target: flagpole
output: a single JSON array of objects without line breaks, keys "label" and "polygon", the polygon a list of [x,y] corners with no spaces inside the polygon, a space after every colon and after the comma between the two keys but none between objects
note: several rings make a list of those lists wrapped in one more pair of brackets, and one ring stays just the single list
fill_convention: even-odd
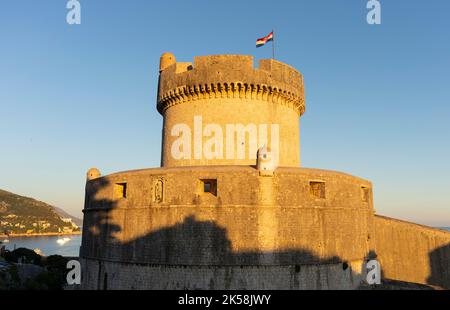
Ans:
[{"label": "flagpole", "polygon": [[272,31],[272,58],[275,59],[275,33],[273,28]]}]

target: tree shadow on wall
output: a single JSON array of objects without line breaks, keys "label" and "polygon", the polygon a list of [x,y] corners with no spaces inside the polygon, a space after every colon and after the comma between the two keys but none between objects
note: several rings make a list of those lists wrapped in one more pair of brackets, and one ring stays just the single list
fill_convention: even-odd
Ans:
[{"label": "tree shadow on wall", "polygon": [[96,197],[102,189],[104,189],[110,186],[110,182],[103,178],[99,178],[89,182],[86,184],[83,222],[82,241],[80,251],[80,256],[86,256],[95,253],[97,245],[108,245],[116,239],[113,237],[114,233],[118,233],[122,230],[120,225],[114,224],[110,214],[112,210],[117,207],[118,201],[107,199],[97,199]]},{"label": "tree shadow on wall", "polygon": [[429,253],[429,257],[431,274],[427,280],[428,284],[445,288],[450,289],[450,244],[446,245],[438,248]]}]

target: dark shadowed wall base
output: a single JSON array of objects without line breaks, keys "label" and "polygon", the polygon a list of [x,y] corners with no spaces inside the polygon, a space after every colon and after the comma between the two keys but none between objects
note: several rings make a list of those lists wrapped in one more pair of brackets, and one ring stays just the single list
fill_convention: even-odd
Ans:
[{"label": "dark shadowed wall base", "polygon": [[82,261],[85,278],[83,282],[86,283],[84,289],[187,289],[252,289],[256,290],[285,289],[355,289],[360,286],[363,276],[356,271],[361,269],[362,261],[350,263],[343,268],[343,264],[306,265],[286,266],[177,266],[132,264],[83,259]]}]

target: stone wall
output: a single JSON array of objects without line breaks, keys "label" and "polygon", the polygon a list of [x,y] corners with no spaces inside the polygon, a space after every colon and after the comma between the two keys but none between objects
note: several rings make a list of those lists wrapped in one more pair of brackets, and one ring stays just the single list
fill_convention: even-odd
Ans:
[{"label": "stone wall", "polygon": [[[269,104],[260,100],[224,98],[219,98],[208,100],[198,100],[194,103],[176,105],[168,109],[165,113],[163,126],[162,157],[162,167],[213,165],[255,165],[258,148],[265,145],[277,151],[280,166],[295,167],[300,167],[300,133],[299,129],[300,119],[295,111],[286,106],[275,104]],[[172,150],[175,141],[181,138],[171,130],[181,124],[186,125],[190,130],[190,135],[188,139],[191,151],[189,156],[181,158],[174,157]],[[206,143],[219,134],[215,133],[209,136],[203,135],[208,127],[214,128],[210,125],[219,126],[221,150],[213,158],[209,158],[205,155]],[[238,153],[241,146],[244,150],[244,157],[239,156]],[[195,153],[196,149],[200,152],[200,157]],[[194,117],[198,120],[194,126]],[[186,147],[181,150],[186,153]],[[239,137],[244,134],[243,140]],[[201,142],[196,145],[194,141]],[[254,142],[254,148],[250,144]]]},{"label": "stone wall", "polygon": [[[101,288],[107,273],[107,288],[287,288],[357,288],[363,277],[363,263],[375,253],[381,264],[384,279],[450,287],[450,233],[419,225],[374,215],[372,203],[372,185],[368,181],[338,172],[300,168],[278,168],[272,177],[262,177],[253,167],[214,166],[210,167],[184,167],[151,169],[124,172],[92,179],[86,184],[86,199],[81,256],[86,265],[84,285],[88,288]],[[204,192],[202,180],[216,180],[215,193]]]},{"label": "stone wall", "polygon": [[[227,287],[224,275],[243,267],[256,274],[257,267],[261,267],[261,285],[273,288],[269,280],[273,273],[280,272],[287,276],[292,269],[311,266],[301,272],[313,273],[314,282],[308,285],[329,287],[342,283],[343,279],[336,279],[326,284],[320,284],[324,277],[331,278],[330,271],[336,269],[345,270],[354,262],[363,262],[370,250],[368,233],[373,213],[370,181],[331,171],[297,168],[278,168],[272,177],[260,176],[257,170],[251,167],[211,167],[162,168],[120,173],[87,181],[81,257],[92,262],[123,263],[126,269],[135,270],[131,263],[141,266],[154,265],[153,269],[143,268],[154,275],[157,269],[169,274],[170,266],[196,266],[201,274],[182,281],[172,278],[170,287],[180,285],[195,286],[195,277],[211,278],[215,272],[219,274],[217,287]],[[202,180],[216,180],[216,193],[204,192]],[[240,287],[244,278],[240,275],[231,287]],[[343,287],[353,286],[353,282],[349,280]],[[121,192],[126,187],[125,197],[120,197]],[[286,283],[286,288],[297,286]],[[216,271],[207,266],[216,266]],[[109,276],[114,277],[112,268]],[[290,282],[296,276],[290,275]],[[92,285],[92,279],[85,285]],[[336,277],[345,277],[339,273]],[[298,287],[307,285],[303,282]]]},{"label": "stone wall", "polygon": [[416,224],[380,216],[374,216],[374,249],[383,271],[383,277],[402,281],[428,284],[443,287],[450,288],[450,233],[448,232]]},{"label": "stone wall", "polygon": [[[89,257],[101,257],[115,260],[172,264],[288,264],[293,261],[308,263],[333,260],[344,261],[364,258],[369,250],[368,239],[368,229],[373,211],[371,205],[371,192],[367,202],[362,195],[362,188],[372,189],[370,182],[337,172],[297,168],[278,169],[272,177],[261,177],[256,169],[249,167],[225,167],[152,169],[136,172],[121,173],[88,181],[84,220],[82,253]],[[204,179],[217,181],[217,194],[202,192]],[[311,190],[311,182],[323,184],[323,197],[318,197]],[[117,187],[126,186],[126,197],[117,197]],[[164,252],[154,252],[153,248],[163,248]],[[271,195],[263,195],[268,190]]]}]

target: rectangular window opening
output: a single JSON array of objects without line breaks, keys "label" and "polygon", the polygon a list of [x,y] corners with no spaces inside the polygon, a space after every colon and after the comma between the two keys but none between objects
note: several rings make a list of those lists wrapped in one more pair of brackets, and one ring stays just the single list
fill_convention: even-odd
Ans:
[{"label": "rectangular window opening", "polygon": [[114,186],[114,197],[115,199],[119,199],[126,198],[127,196],[127,183],[116,183]]},{"label": "rectangular window opening", "polygon": [[317,198],[321,199],[325,199],[325,182],[317,181],[310,181],[310,191],[311,195]]},{"label": "rectangular window opening", "polygon": [[217,196],[217,179],[203,179],[201,180],[202,186],[202,192],[205,193],[209,193],[215,196]]}]

